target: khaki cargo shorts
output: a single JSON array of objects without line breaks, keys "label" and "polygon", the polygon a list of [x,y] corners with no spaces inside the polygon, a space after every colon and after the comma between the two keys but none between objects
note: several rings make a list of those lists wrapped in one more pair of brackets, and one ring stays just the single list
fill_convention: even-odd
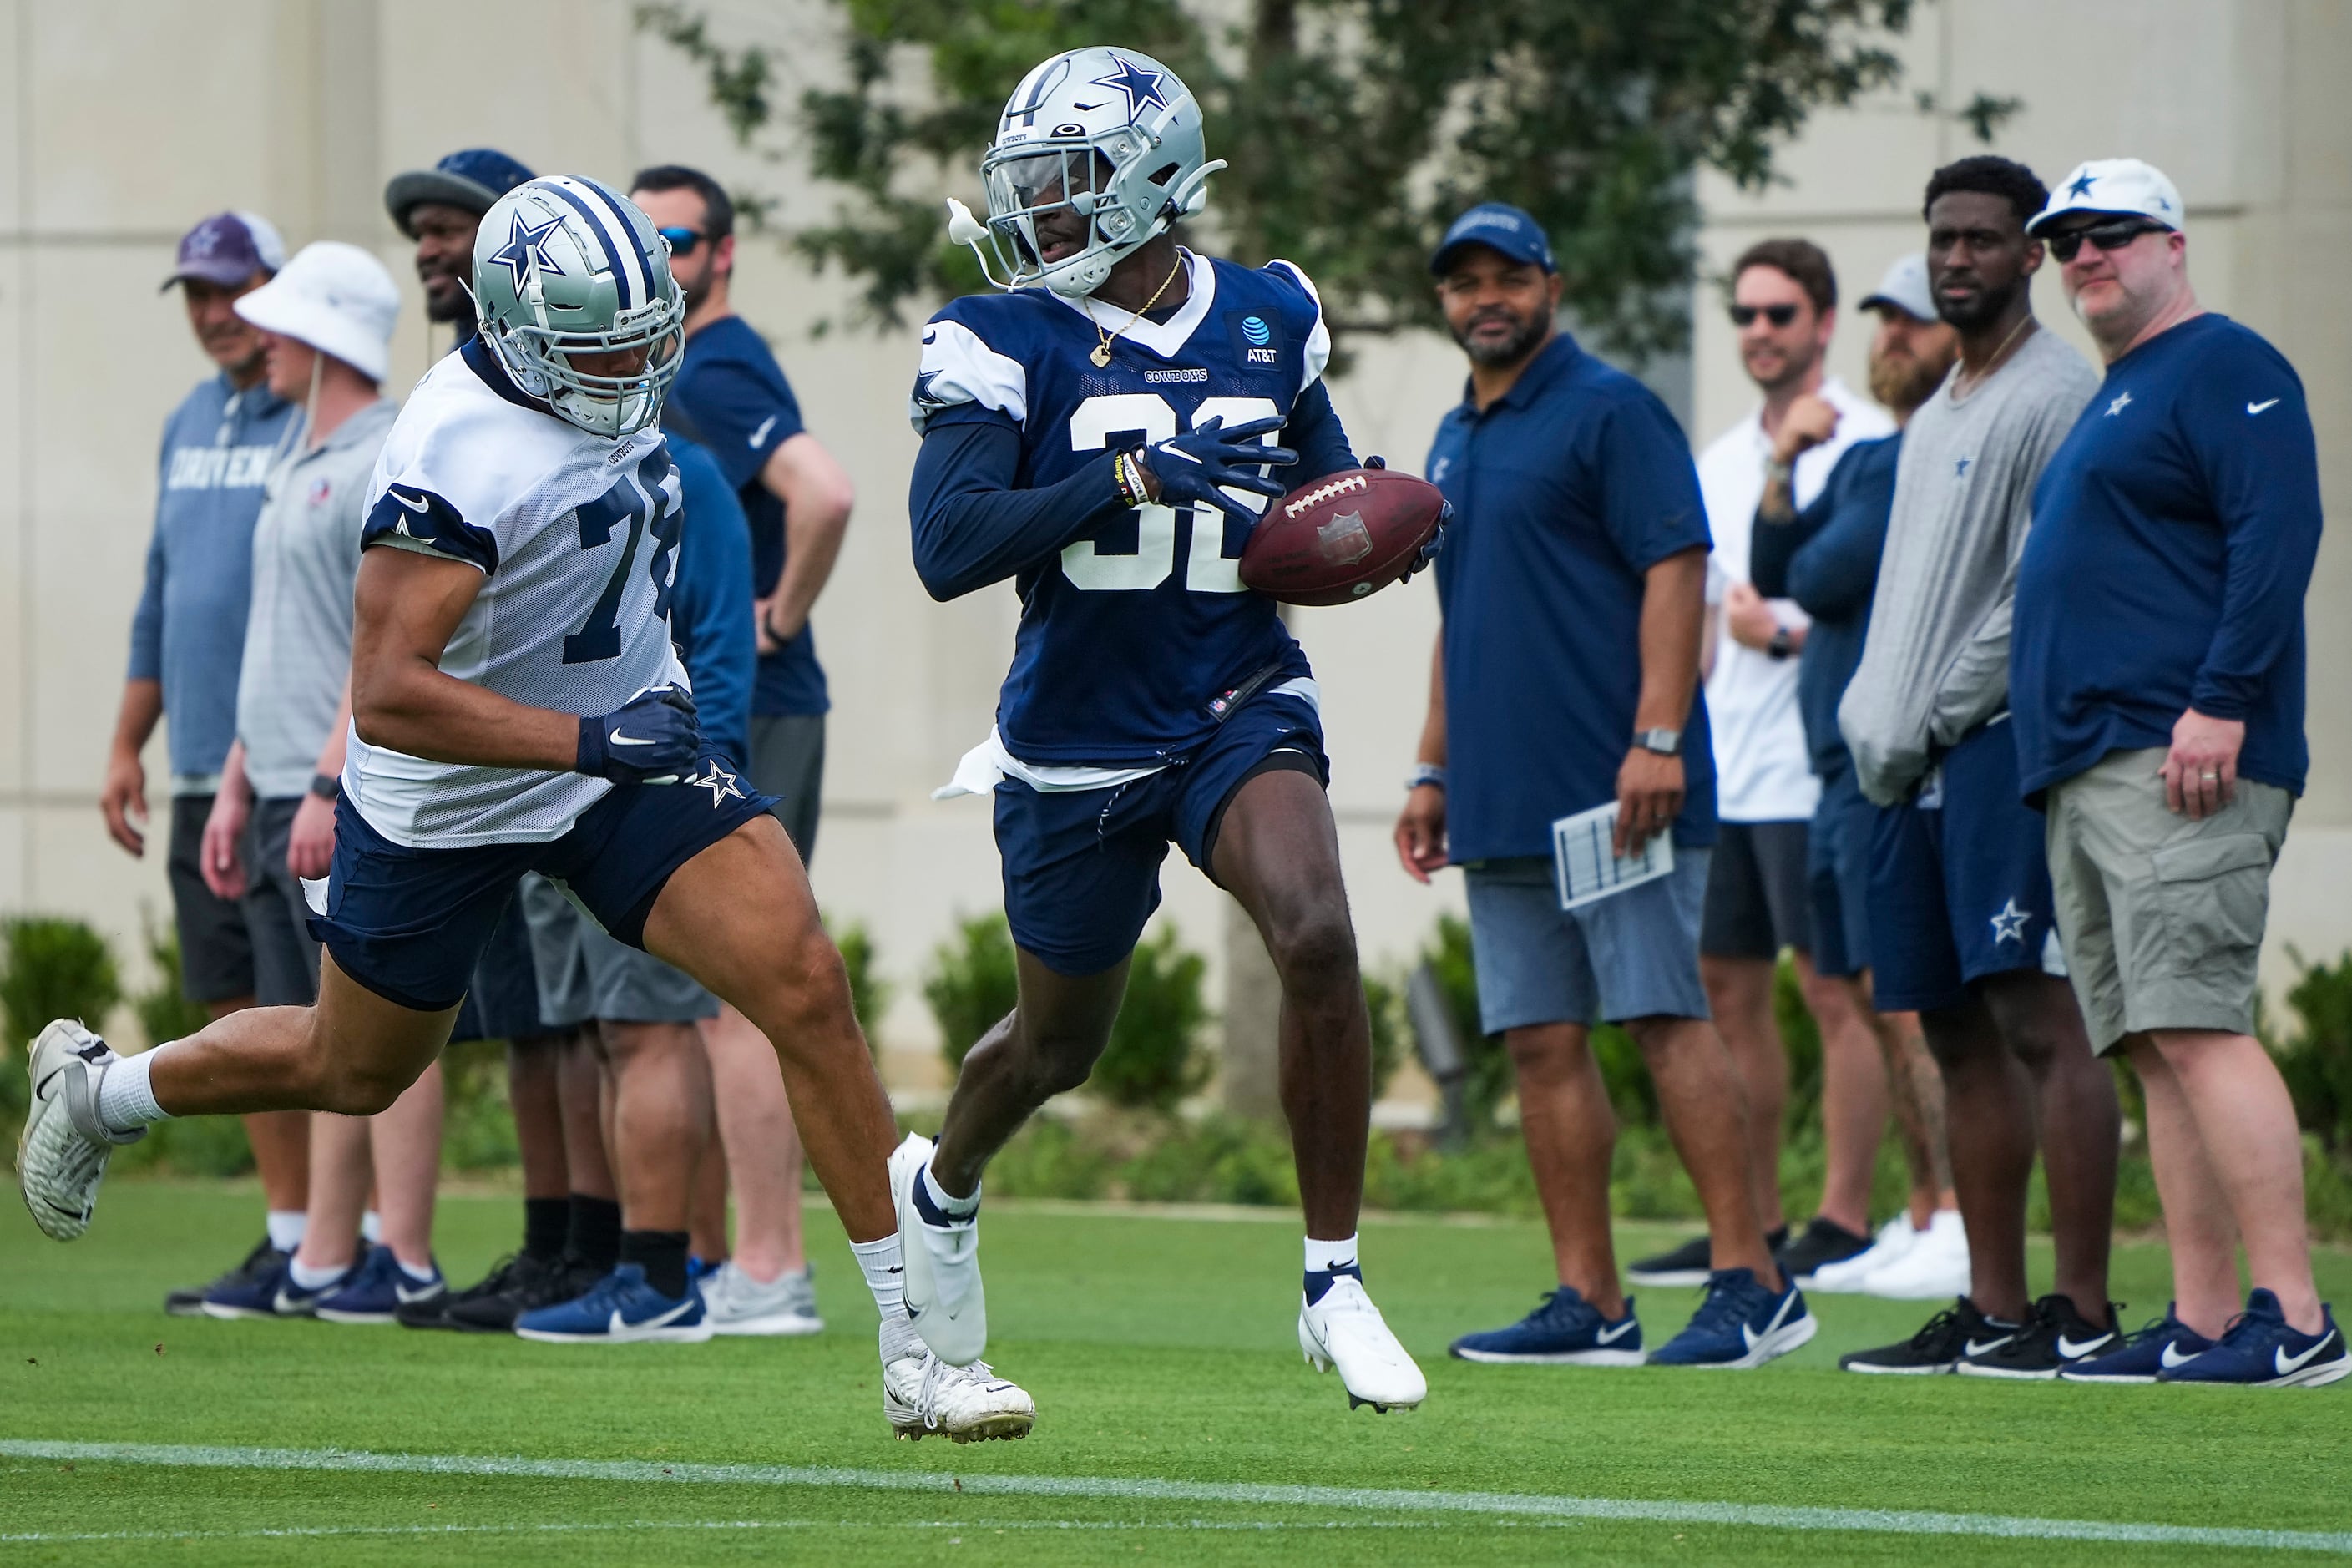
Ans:
[{"label": "khaki cargo shorts", "polygon": [[2200,821],[2169,811],[2158,770],[2168,753],[2160,748],[2113,752],[2084,773],[2053,786],[2047,796],[2047,851],[2060,935],[2072,980],[2095,1047],[2105,1054],[2126,1035],[2157,1029],[2207,1029],[2252,1034],[2260,951],[2267,917],[2268,882],[2294,808],[2294,797],[2277,786],[2239,779],[2231,803]]}]

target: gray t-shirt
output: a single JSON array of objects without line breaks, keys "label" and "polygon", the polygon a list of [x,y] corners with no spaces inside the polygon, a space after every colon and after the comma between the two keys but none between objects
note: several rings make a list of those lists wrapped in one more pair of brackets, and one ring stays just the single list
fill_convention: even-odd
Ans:
[{"label": "gray t-shirt", "polygon": [[350,665],[354,582],[361,552],[360,537],[371,475],[398,408],[385,398],[347,418],[315,449],[300,445],[271,471],[253,540],[253,584],[237,694],[237,737],[245,743],[247,776],[258,798],[297,797],[307,792],[340,709]]},{"label": "gray t-shirt", "polygon": [[2030,529],[2032,493],[2045,465],[2100,384],[2099,373],[2050,331],[2037,327],[1994,374],[1957,403],[1951,395],[1958,369],[1906,426],[1867,638],[1859,667],[1841,702],[1838,717],[1864,794],[1882,805],[1900,802],[1928,768],[1932,752],[1947,748],[2007,708],[2008,651],[2017,563]]}]

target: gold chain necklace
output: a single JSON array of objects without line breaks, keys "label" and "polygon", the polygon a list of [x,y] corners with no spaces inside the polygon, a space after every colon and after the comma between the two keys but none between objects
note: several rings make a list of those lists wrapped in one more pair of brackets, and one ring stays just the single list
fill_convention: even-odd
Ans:
[{"label": "gold chain necklace", "polygon": [[1100,342],[1088,356],[1097,367],[1108,367],[1111,362],[1113,342],[1154,307],[1182,268],[1184,257],[1180,253],[1169,275],[1140,309],[1130,312],[1129,320],[1115,331],[1104,331],[1098,321],[1095,322]]},{"label": "gold chain necklace", "polygon": [[1958,404],[1972,394],[2001,363],[2003,356],[2029,326],[2034,325],[2034,319],[2030,313],[2021,319],[1987,361],[1984,369],[1972,376],[1964,364],[1954,379],[1952,403]]}]

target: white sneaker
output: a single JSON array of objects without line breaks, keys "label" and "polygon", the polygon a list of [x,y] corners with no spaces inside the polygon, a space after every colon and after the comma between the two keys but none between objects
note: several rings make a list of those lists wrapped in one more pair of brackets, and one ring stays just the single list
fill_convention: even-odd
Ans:
[{"label": "white sneaker", "polygon": [[1805,1288],[1820,1293],[1857,1293],[1863,1289],[1862,1281],[1870,1274],[1907,1254],[1920,1234],[1905,1209],[1880,1227],[1871,1247],[1849,1258],[1819,1267]]},{"label": "white sneaker", "polygon": [[1316,1303],[1302,1302],[1297,1326],[1299,1344],[1308,1363],[1319,1372],[1339,1371],[1349,1397],[1350,1409],[1369,1403],[1381,1415],[1392,1408],[1412,1408],[1423,1401],[1427,1393],[1424,1375],[1397,1340],[1357,1279],[1339,1275]]},{"label": "white sneaker", "polygon": [[794,1337],[820,1333],[824,1324],[818,1314],[813,1283],[813,1266],[781,1273],[775,1280],[762,1284],[730,1259],[700,1282],[708,1319],[716,1335]]},{"label": "white sneaker", "polygon": [[944,1434],[959,1444],[995,1439],[1012,1440],[1027,1436],[1034,1425],[1035,1408],[1032,1396],[1012,1382],[997,1378],[985,1362],[959,1366],[942,1362],[935,1352],[901,1356],[884,1364],[884,1414],[901,1440],[918,1440],[934,1432]]},{"label": "white sneaker", "polygon": [[987,1328],[983,1289],[978,1263],[976,1217],[961,1225],[942,1227],[927,1224],[917,1205],[916,1195],[934,1147],[931,1141],[911,1132],[889,1158],[888,1170],[901,1240],[907,1313],[926,1343],[951,1368],[975,1364],[986,1348]]},{"label": "white sneaker", "polygon": [[123,1134],[105,1129],[97,1113],[99,1082],[105,1069],[121,1059],[103,1040],[76,1021],[60,1019],[49,1024],[31,1046],[29,1069],[30,1103],[18,1144],[16,1166],[24,1202],[41,1230],[53,1238],[67,1242],[84,1235],[92,1218],[96,1193],[113,1147],[136,1142],[146,1134],[143,1128]]},{"label": "white sneaker", "polygon": [[1859,1287],[1861,1293],[1892,1300],[1944,1300],[1968,1294],[1971,1282],[1969,1253],[1964,1226],[1957,1209],[1937,1210],[1927,1227],[1901,1258],[1864,1277]]}]

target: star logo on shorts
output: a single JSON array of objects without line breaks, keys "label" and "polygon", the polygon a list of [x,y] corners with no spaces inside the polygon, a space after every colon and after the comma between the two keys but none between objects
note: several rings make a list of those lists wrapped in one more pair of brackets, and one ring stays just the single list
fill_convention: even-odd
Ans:
[{"label": "star logo on shorts", "polygon": [[1990,918],[1996,943],[2013,941],[2022,944],[2024,931],[2032,917],[2030,913],[2020,909],[2012,897],[2005,902],[2004,909]]},{"label": "star logo on shorts", "polygon": [[748,799],[747,794],[740,787],[736,774],[722,768],[715,757],[707,761],[707,772],[700,777],[689,773],[683,781],[688,784],[709,789],[712,794],[714,810],[719,808],[727,798]]}]

